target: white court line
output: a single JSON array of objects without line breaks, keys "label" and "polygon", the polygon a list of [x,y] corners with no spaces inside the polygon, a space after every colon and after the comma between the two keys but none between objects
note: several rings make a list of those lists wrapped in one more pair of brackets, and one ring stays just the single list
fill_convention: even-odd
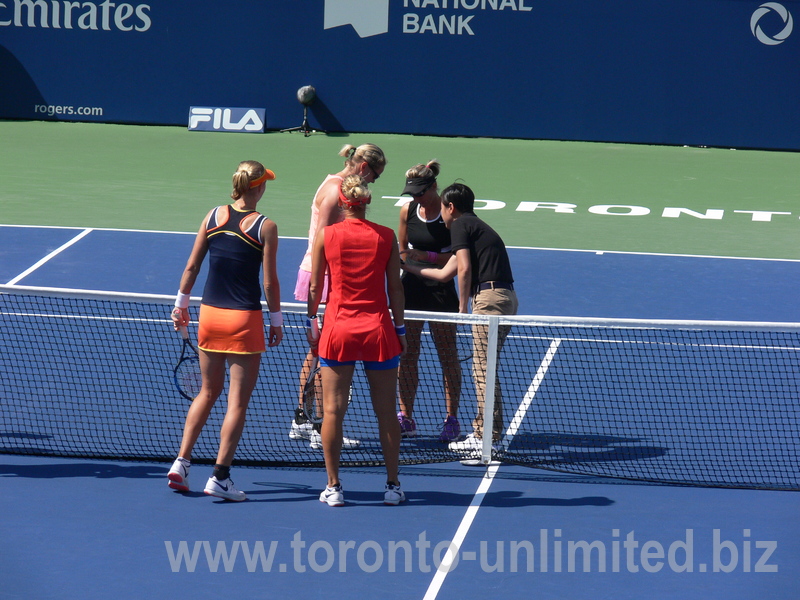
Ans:
[{"label": "white court line", "polygon": [[460,524],[448,550],[445,554],[431,582],[423,600],[434,600],[437,596],[444,581],[451,568],[453,557],[459,555],[461,546],[472,524],[482,502],[488,492],[499,465],[491,465],[484,476]]},{"label": "white court line", "polygon": [[66,249],[80,240],[93,231],[90,227],[89,229],[85,229],[79,234],[43,258],[38,261],[33,265],[9,281],[8,281],[6,285],[13,285],[17,283],[26,276],[33,272]]},{"label": "white court line", "polygon": [[648,256],[681,258],[714,259],[752,261],[775,262],[788,262],[793,263],[800,262],[800,259],[751,257],[722,255],[694,254],[671,253],[659,252],[631,251],[605,250],[598,250],[574,248],[554,248],[540,247],[518,246],[506,245],[506,249],[530,250],[552,252],[560,252],[583,253],[602,255],[606,254],[615,255]]},{"label": "white court line", "polygon": [[523,419],[531,404],[558,349],[561,343],[562,339],[553,339],[537,372],[522,402],[518,408],[505,434],[502,443],[505,450],[509,447],[518,431]]},{"label": "white court line", "polygon": [[[500,464],[490,464],[457,530],[448,550],[445,554],[427,590],[423,600],[435,600],[453,564],[453,559],[459,556],[461,546],[494,479]],[[554,339],[551,344],[534,378],[503,439],[504,447],[508,447],[517,431],[522,420],[542,382],[547,371],[562,340]]]},{"label": "white court line", "polygon": [[[647,256],[712,259],[776,262],[800,262],[800,259],[751,257],[719,255],[667,253],[636,251],[628,251],[606,250],[579,248],[561,248],[541,247],[506,245],[507,249],[578,253]],[[177,231],[117,228],[91,228],[96,231],[111,231],[141,233],[157,233],[185,235],[196,235],[196,231],[181,232]],[[7,224],[0,223],[0,227],[42,229],[40,228],[61,229],[83,229],[78,227]],[[307,241],[307,236],[288,236],[280,235],[278,239],[285,239]],[[383,198],[397,198],[385,196]]]}]

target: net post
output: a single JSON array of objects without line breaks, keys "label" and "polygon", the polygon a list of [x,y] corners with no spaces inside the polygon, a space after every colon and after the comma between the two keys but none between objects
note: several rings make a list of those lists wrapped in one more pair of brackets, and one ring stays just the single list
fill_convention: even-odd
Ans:
[{"label": "net post", "polygon": [[483,424],[483,434],[481,456],[481,462],[486,465],[490,464],[492,457],[492,449],[494,417],[495,391],[495,385],[497,373],[497,353],[500,317],[493,315],[488,317],[487,354],[485,381],[485,390]]}]

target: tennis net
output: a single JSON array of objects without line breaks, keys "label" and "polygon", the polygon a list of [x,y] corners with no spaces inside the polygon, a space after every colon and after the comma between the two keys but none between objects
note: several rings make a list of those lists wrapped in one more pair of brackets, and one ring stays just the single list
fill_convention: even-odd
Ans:
[{"label": "tennis net", "polygon": [[[799,324],[607,320],[554,317],[495,317],[408,312],[406,322],[424,321],[418,366],[419,378],[414,407],[418,435],[402,440],[402,464],[460,460],[497,460],[571,473],[690,485],[798,490],[800,425],[800,328]],[[188,403],[175,390],[172,373],[182,345],[170,322],[171,297],[0,286],[0,453],[141,460],[172,461],[178,449]],[[234,464],[322,466],[322,452],[303,439],[290,439],[289,432],[299,398],[301,367],[307,352],[304,306],[285,304],[284,343],[266,352]],[[459,365],[461,434],[471,434],[476,413],[475,366],[485,350],[488,367],[476,371],[488,382],[485,405],[486,441],[482,450],[454,450],[439,440],[445,409],[442,364]],[[342,453],[342,466],[376,465],[383,463],[364,370],[357,368],[344,433],[361,444]],[[194,462],[214,463],[225,404],[224,392],[194,450]],[[438,352],[430,331],[443,326],[455,332],[455,340]],[[494,441],[489,436],[494,404],[501,409]],[[191,314],[197,318],[197,299],[192,299]]]}]

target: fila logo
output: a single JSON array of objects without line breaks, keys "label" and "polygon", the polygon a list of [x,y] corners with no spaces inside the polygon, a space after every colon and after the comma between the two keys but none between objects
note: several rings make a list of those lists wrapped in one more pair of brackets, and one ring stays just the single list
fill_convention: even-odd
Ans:
[{"label": "fila logo", "polygon": [[227,108],[205,107],[190,107],[188,130],[200,131],[217,131],[263,133],[265,129],[266,117],[265,118],[266,109],[260,108]]}]

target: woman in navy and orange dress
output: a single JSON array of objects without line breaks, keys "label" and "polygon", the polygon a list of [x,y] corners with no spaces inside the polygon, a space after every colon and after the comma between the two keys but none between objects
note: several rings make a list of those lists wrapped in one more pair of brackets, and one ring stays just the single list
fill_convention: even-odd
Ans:
[{"label": "woman in navy and orange dress", "polygon": [[187,413],[179,454],[168,474],[168,487],[181,492],[189,491],[188,475],[193,448],[225,383],[226,365],[229,372],[228,403],[220,434],[220,443],[214,471],[203,490],[206,494],[234,501],[246,500],[245,494],[236,488],[230,478],[230,466],[244,427],[247,407],[258,376],[261,358],[266,346],[259,275],[263,270],[263,285],[270,313],[269,346],[277,346],[282,340],[282,318],[276,260],[278,237],[277,224],[256,211],[256,205],[264,194],[267,180],[275,180],[275,174],[256,161],[243,161],[233,176],[232,204],[213,208],[202,222],[181,280],[172,319],[176,330],[189,324],[188,309],[190,294],[206,254],[210,255],[209,271],[200,308],[198,340],[202,387]]},{"label": "woman in navy and orange dress", "polygon": [[[358,175],[344,177],[339,195],[339,203],[345,216],[343,221],[324,228],[314,241],[308,308],[308,336],[312,349],[318,349],[322,375],[324,421],[321,433],[328,483],[319,500],[331,506],[343,506],[344,498],[339,475],[339,463],[343,433],[343,423],[356,361],[362,361],[369,384],[373,409],[378,421],[379,433],[387,474],[383,503],[396,505],[406,499],[398,479],[400,427],[394,411],[399,359],[405,348],[404,297],[400,274],[400,260],[397,239],[392,229],[368,221],[365,217],[366,206],[371,200],[366,180]],[[326,269],[330,272],[330,289],[321,336],[317,328],[316,313],[320,304]]]}]

